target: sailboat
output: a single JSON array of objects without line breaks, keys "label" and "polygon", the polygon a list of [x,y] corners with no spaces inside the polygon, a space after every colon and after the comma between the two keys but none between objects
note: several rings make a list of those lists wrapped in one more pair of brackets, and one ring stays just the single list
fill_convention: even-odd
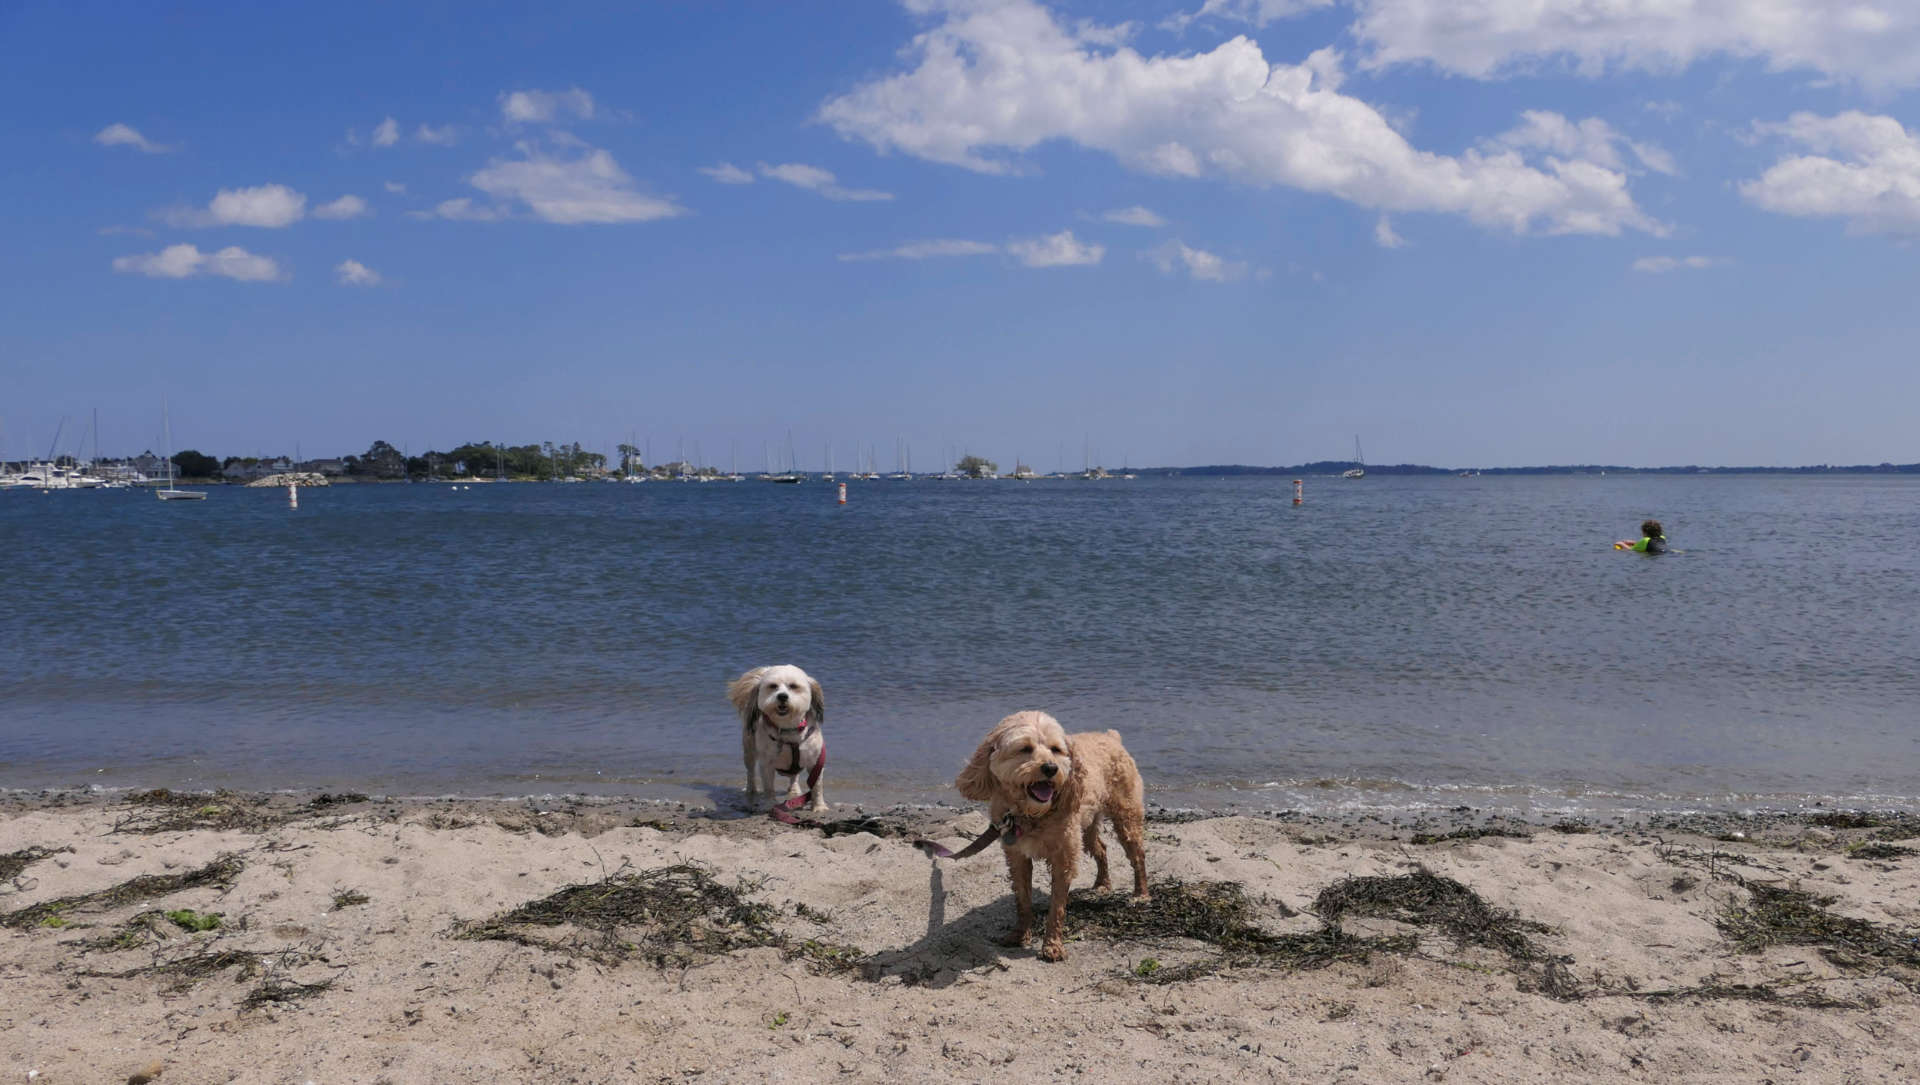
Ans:
[{"label": "sailboat", "polygon": [[1355,443],[1355,458],[1356,466],[1343,472],[1341,477],[1348,479],[1361,479],[1365,477],[1364,459],[1361,453],[1360,441],[1356,434]]},{"label": "sailboat", "polygon": [[163,397],[163,447],[168,473],[166,487],[155,492],[159,500],[204,500],[207,496],[206,491],[175,489],[174,484],[174,463],[172,459],[169,414]]}]

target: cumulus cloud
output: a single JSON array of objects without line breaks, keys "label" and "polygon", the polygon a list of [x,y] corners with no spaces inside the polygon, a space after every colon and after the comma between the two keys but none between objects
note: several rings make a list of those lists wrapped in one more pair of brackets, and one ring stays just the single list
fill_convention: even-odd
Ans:
[{"label": "cumulus cloud", "polygon": [[379,147],[387,147],[395,145],[400,137],[398,121],[389,115],[372,131],[372,145]]},{"label": "cumulus cloud", "polygon": [[642,222],[685,214],[685,210],[670,199],[642,193],[606,150],[590,148],[573,157],[552,156],[525,142],[518,148],[523,157],[511,160],[495,159],[468,180],[474,187],[497,199],[522,202],[540,220],[562,224],[597,224]]},{"label": "cumulus cloud", "polygon": [[1383,248],[1396,249],[1406,246],[1407,242],[1394,230],[1388,217],[1383,214],[1376,222],[1374,236],[1376,243]]},{"label": "cumulus cloud", "polygon": [[1422,61],[1448,72],[1487,80],[1556,63],[1592,77],[1616,69],[1674,72],[1712,55],[1758,59],[1773,71],[1812,70],[1833,78],[1883,89],[1920,84],[1920,6],[1903,0],[1605,0],[1353,0],[1360,13],[1350,31],[1364,45],[1363,63],[1372,68]]},{"label": "cumulus cloud", "polygon": [[503,119],[509,123],[549,123],[569,116],[578,119],[591,119],[595,112],[595,104],[590,94],[578,88],[560,92],[533,90],[502,92],[498,99]]},{"label": "cumulus cloud", "polygon": [[1068,230],[1056,234],[1030,239],[1012,241],[1006,246],[1008,251],[1028,267],[1081,266],[1099,264],[1104,257],[1105,247],[1098,244],[1081,242]]},{"label": "cumulus cloud", "polygon": [[914,39],[906,52],[910,69],[866,83],[822,105],[818,117],[843,135],[876,147],[995,175],[1020,172],[1020,154],[1049,141],[1065,141],[1108,154],[1139,172],[1324,193],[1376,211],[1457,213],[1482,226],[1516,232],[1617,234],[1626,228],[1658,233],[1662,228],[1635,205],[1621,170],[1544,154],[1536,165],[1525,148],[1473,149],[1454,157],[1415,149],[1374,106],[1336,91],[1332,55],[1302,65],[1268,64],[1257,44],[1241,36],[1194,55],[1146,56],[1123,46],[1107,46],[1085,28],[1067,28],[1031,0],[982,5],[956,0],[916,0],[943,20]]},{"label": "cumulus cloud", "polygon": [[750,184],[754,182],[754,176],[751,172],[727,162],[722,162],[710,167],[699,167],[700,172],[720,183],[733,185]]},{"label": "cumulus cloud", "polygon": [[205,209],[175,208],[163,213],[162,217],[168,224],[181,227],[198,227],[235,225],[268,228],[282,228],[297,222],[306,215],[306,196],[284,185],[270,184],[251,188],[221,189]]},{"label": "cumulus cloud", "polygon": [[913,242],[888,249],[839,254],[838,259],[842,261],[863,261],[893,259],[920,260],[939,257],[990,255],[1000,252],[1000,247],[996,244],[967,240],[942,239]]},{"label": "cumulus cloud", "polygon": [[1524,111],[1519,125],[1489,142],[1496,147],[1543,151],[1558,156],[1590,162],[1612,171],[1624,171],[1628,168],[1621,149],[1629,150],[1644,168],[1669,175],[1677,172],[1671,155],[1657,145],[1640,143],[1630,140],[1603,119],[1590,118],[1577,122],[1551,111]]},{"label": "cumulus cloud", "polygon": [[1739,184],[1741,196],[1756,206],[1777,213],[1801,217],[1835,217],[1845,219],[1851,232],[1920,235],[1920,140],[1893,117],[1848,112],[1827,118],[1803,111],[1780,123],[1755,125],[1760,136],[1775,136],[1813,153],[1785,157],[1756,179]]},{"label": "cumulus cloud", "polygon": [[365,200],[357,196],[348,194],[328,203],[315,207],[312,213],[316,218],[336,220],[352,219],[369,214],[369,208]]},{"label": "cumulus cloud", "polygon": [[1636,259],[1631,266],[1633,271],[1660,274],[1686,269],[1703,269],[1715,266],[1723,261],[1714,258],[1701,256],[1678,257],[1661,256]]},{"label": "cumulus cloud", "polygon": [[248,282],[276,281],[283,276],[274,259],[250,253],[234,245],[215,252],[203,253],[192,244],[176,244],[156,253],[133,255],[115,258],[112,264],[114,271],[158,278],[182,279],[202,275],[215,275]]},{"label": "cumulus cloud", "polygon": [[458,135],[453,125],[446,125],[436,128],[423,123],[418,126],[415,135],[416,141],[438,146],[454,146]]},{"label": "cumulus cloud", "polygon": [[1145,207],[1136,205],[1128,208],[1111,210],[1102,215],[1103,220],[1112,223],[1150,228],[1164,226],[1166,222],[1162,217]]},{"label": "cumulus cloud", "polygon": [[1242,262],[1230,262],[1213,253],[1190,247],[1178,240],[1171,240],[1165,244],[1142,254],[1164,273],[1172,274],[1184,271],[1195,280],[1225,283],[1242,277],[1248,272],[1248,265]]},{"label": "cumulus cloud", "polygon": [[375,271],[355,260],[347,259],[338,264],[335,268],[337,282],[343,285],[367,287],[376,286],[381,282],[381,276]]},{"label": "cumulus cloud", "polygon": [[760,163],[758,167],[762,176],[781,181],[818,194],[829,199],[841,201],[885,201],[894,199],[892,193],[868,189],[850,189],[838,185],[834,174],[822,168],[796,163],[773,165]]},{"label": "cumulus cloud", "polygon": [[133,146],[143,152],[151,154],[172,152],[175,148],[150,141],[134,128],[123,123],[115,123],[107,126],[94,135],[93,141],[102,146]]}]

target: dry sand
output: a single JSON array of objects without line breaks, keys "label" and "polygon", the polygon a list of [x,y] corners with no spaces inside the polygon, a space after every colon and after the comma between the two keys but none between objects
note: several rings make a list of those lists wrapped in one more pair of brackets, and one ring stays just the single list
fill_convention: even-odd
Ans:
[{"label": "dry sand", "polygon": [[[1094,898],[1085,870],[1068,913],[1070,959],[1057,965],[992,943],[1011,921],[1012,899],[998,854],[938,865],[907,843],[918,832],[957,845],[985,823],[979,810],[834,811],[829,831],[668,804],[589,805],[156,795],[110,800],[52,793],[0,802],[0,1082],[485,1082],[716,1081],[1905,1082],[1920,1079],[1920,927],[1915,818],[1776,818],[1599,827],[1489,824],[1466,811],[1433,826],[1283,817],[1156,818],[1148,827],[1153,903]],[[500,918],[525,905],[571,910],[578,922],[549,926]],[[161,910],[220,914],[219,928],[190,934]]]}]

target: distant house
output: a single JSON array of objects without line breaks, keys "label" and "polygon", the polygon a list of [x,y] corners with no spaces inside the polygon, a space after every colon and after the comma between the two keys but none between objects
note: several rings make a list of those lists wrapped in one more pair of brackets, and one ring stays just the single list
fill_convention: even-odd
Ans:
[{"label": "distant house", "polygon": [[293,470],[292,461],[284,456],[269,458],[237,458],[229,460],[223,467],[221,473],[223,477],[231,481],[245,482]]},{"label": "distant house", "polygon": [[346,467],[343,461],[337,458],[302,461],[294,468],[300,472],[316,473],[329,477],[340,477],[347,473]]}]

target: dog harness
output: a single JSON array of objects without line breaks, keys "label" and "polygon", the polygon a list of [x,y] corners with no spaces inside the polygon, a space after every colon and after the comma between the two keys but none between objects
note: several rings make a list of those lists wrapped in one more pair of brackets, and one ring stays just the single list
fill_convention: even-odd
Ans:
[{"label": "dog harness", "polygon": [[[770,817],[785,824],[803,825],[793,812],[811,801],[826,762],[825,746],[823,737],[820,752],[815,764],[808,770],[806,789],[804,793],[777,804],[769,811]],[[791,758],[788,768],[776,764],[775,771],[783,775],[797,775],[800,770],[800,746],[818,725],[812,720],[807,720],[802,727],[792,731],[793,738],[789,739],[781,728],[762,717],[767,724],[775,741],[788,748]]]}]

